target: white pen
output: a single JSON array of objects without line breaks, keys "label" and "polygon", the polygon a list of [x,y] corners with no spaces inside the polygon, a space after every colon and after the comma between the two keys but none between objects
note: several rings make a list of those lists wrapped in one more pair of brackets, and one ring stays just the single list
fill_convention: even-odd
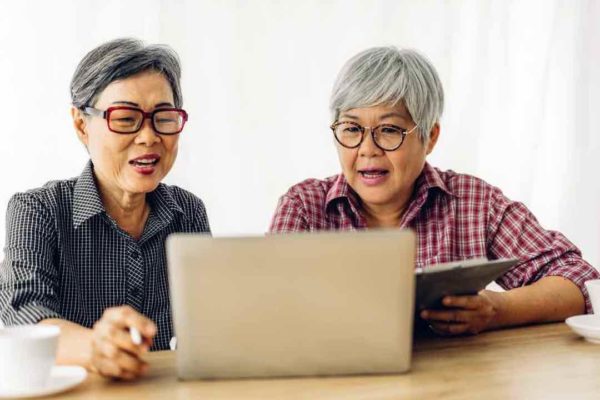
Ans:
[{"label": "white pen", "polygon": [[133,343],[133,344],[137,345],[141,345],[142,343],[142,337],[138,329],[133,327],[132,326],[129,330],[130,332],[130,336]]}]

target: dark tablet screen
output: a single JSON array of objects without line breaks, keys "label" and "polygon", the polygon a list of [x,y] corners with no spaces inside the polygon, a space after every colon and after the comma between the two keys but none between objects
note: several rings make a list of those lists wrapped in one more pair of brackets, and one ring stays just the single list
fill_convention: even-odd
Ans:
[{"label": "dark tablet screen", "polygon": [[518,259],[510,259],[490,260],[480,259],[433,266],[416,272],[416,310],[442,308],[441,300],[447,295],[469,295],[476,294],[488,284],[517,264]]}]

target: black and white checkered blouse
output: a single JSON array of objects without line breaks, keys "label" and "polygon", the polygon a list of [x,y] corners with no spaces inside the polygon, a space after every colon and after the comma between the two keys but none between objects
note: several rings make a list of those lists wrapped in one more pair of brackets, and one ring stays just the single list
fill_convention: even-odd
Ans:
[{"label": "black and white checkered blouse", "polygon": [[93,173],[93,164],[89,162],[80,176],[69,180],[49,182],[41,188],[14,195],[8,204],[5,257],[0,267],[0,318],[5,325],[31,324],[47,318],[59,318],[68,320],[89,328],[99,319],[106,308],[119,305],[129,305],[154,321],[159,329],[152,349],[168,349],[173,332],[168,288],[165,240],[171,232],[210,232],[205,207],[199,198],[181,188],[160,184],[157,189],[147,195],[150,212],[142,237],[137,241],[122,230],[106,212],[99,196]]}]

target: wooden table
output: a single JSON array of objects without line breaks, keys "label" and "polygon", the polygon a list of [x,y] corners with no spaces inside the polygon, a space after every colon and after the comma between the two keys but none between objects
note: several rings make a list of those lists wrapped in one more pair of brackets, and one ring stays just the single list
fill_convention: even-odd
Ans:
[{"label": "wooden table", "polygon": [[85,383],[70,392],[61,394],[61,398],[86,399],[236,399],[445,399],[481,398],[486,399],[568,399],[600,398],[600,345],[593,345],[576,336],[564,323],[559,323],[485,333],[478,336],[458,338],[421,338],[416,340],[411,372],[402,375],[252,380],[235,380],[180,382],[176,377],[174,352],[151,353],[148,358],[152,368],[148,376],[136,382],[129,383],[107,380],[95,375],[89,376]]}]

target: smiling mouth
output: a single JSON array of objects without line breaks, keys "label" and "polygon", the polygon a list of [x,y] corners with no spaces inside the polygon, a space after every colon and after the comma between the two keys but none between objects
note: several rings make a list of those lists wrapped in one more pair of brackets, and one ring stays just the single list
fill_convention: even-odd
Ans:
[{"label": "smiling mouth", "polygon": [[141,167],[150,167],[154,166],[159,162],[160,158],[158,157],[156,158],[146,158],[131,160],[129,162],[130,165]]},{"label": "smiling mouth", "polygon": [[371,170],[360,170],[358,171],[360,175],[366,178],[377,178],[389,174],[389,170],[379,169],[373,169]]}]

